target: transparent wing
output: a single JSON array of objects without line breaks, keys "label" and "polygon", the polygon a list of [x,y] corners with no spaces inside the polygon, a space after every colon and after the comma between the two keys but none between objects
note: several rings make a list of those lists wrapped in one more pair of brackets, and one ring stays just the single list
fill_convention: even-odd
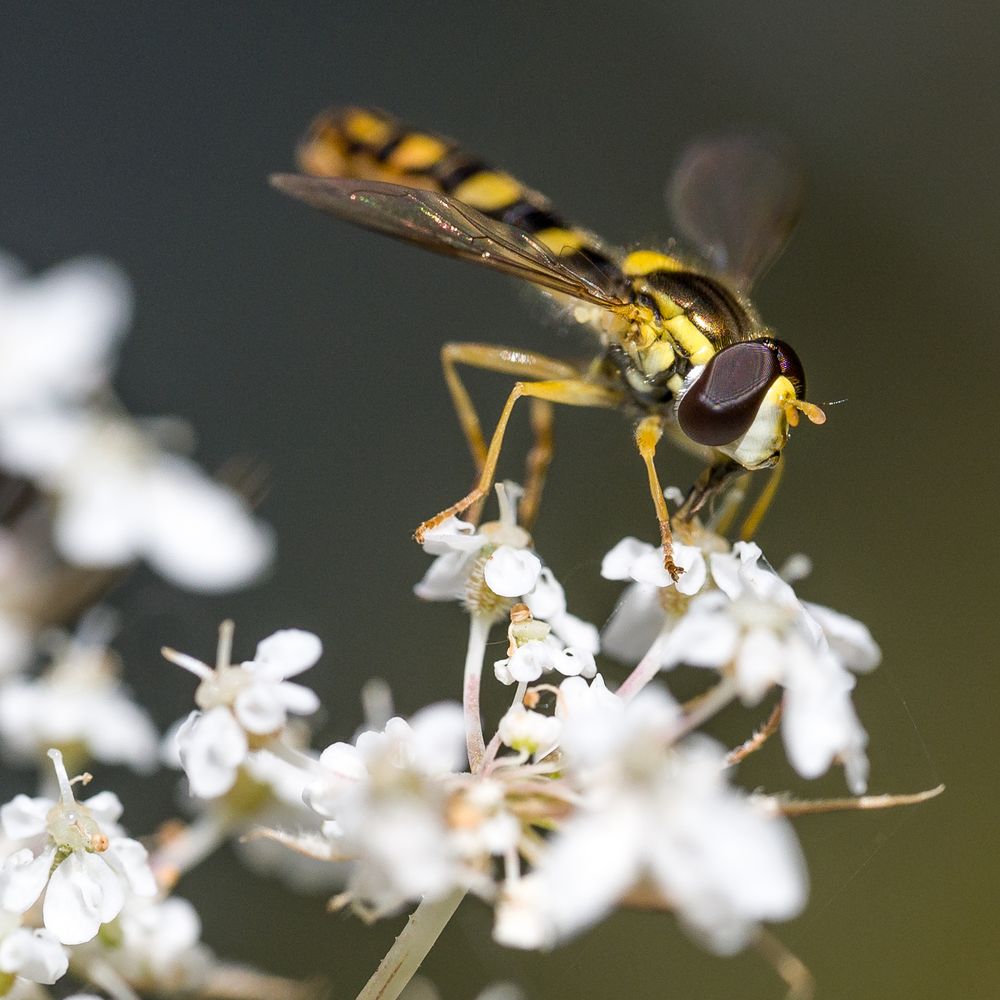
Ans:
[{"label": "transparent wing", "polygon": [[580,268],[554,253],[525,232],[492,219],[454,199],[427,190],[352,178],[330,178],[278,173],[269,179],[278,190],[349,222],[423,247],[431,251],[467,260],[521,278],[545,288],[613,310],[628,306],[630,302],[621,295],[621,275],[605,274],[584,259]]},{"label": "transparent wing", "polygon": [[790,140],[772,132],[744,130],[708,135],[692,143],[682,155],[667,186],[667,204],[681,233],[712,265],[746,291],[768,268],[785,247],[799,215],[804,185],[800,164]]}]

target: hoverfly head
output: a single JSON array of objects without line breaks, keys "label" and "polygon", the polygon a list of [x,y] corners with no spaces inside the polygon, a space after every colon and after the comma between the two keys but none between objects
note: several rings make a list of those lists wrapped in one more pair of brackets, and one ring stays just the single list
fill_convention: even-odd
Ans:
[{"label": "hoverfly head", "polygon": [[676,416],[681,429],[687,437],[699,444],[716,448],[748,469],[768,468],[776,463],[789,436],[789,428],[797,425],[801,413],[813,423],[822,424],[826,416],[819,407],[804,400],[805,378],[801,363],[789,344],[768,336],[733,344],[719,350],[705,365],[690,371],[676,406]]}]

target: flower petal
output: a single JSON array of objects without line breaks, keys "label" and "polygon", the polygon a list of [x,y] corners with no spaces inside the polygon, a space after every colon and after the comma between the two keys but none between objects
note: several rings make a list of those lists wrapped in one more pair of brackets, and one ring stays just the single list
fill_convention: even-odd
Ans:
[{"label": "flower petal", "polygon": [[318,636],[308,631],[297,629],[286,629],[276,632],[258,644],[254,659],[254,663],[270,663],[280,668],[282,679],[294,676],[312,667],[322,655],[322,643]]},{"label": "flower petal", "polygon": [[56,937],[46,929],[17,928],[4,936],[0,944],[0,971],[19,976],[37,983],[52,985],[65,974],[68,968],[68,955]]},{"label": "flower petal", "polygon": [[64,944],[71,945],[84,943],[96,936],[102,924],[114,919],[121,910],[125,900],[124,888],[119,878],[103,858],[95,854],[74,852],[56,868],[50,879],[43,906],[43,917],[46,927]]},{"label": "flower petal", "polygon": [[503,597],[517,597],[529,593],[534,587],[540,576],[542,565],[537,555],[527,549],[519,549],[506,545],[500,545],[488,559],[484,568],[484,579],[488,587],[496,594]]}]

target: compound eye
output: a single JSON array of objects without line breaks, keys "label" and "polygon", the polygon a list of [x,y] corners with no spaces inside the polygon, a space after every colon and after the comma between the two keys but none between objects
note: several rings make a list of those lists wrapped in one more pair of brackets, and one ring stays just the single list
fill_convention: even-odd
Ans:
[{"label": "compound eye", "polygon": [[710,359],[701,375],[680,400],[677,411],[678,421],[683,432],[695,442],[708,446],[718,446],[734,441],[749,429],[770,386],[782,374],[779,359],[770,347],[760,342],[741,342],[724,348]]}]

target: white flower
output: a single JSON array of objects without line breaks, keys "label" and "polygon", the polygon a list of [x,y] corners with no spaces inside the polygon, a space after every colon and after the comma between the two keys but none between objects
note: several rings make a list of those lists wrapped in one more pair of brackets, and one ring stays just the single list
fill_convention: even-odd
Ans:
[{"label": "white flower", "polygon": [[[855,680],[848,670],[869,671],[879,663],[880,653],[865,625],[830,609],[801,603],[790,584],[769,569],[757,544],[737,542],[729,552],[711,551],[707,557],[714,588],[704,588],[668,615],[661,599],[664,590],[646,582],[634,582],[601,639],[605,650],[634,661],[645,653],[658,659],[660,667],[667,670],[680,664],[717,670],[731,677],[744,704],[757,704],[774,685],[785,688],[783,734],[789,759],[800,774],[812,778],[822,773],[837,759],[844,763],[849,786],[857,795],[864,791],[868,765],[864,750],[868,740],[849,699]],[[649,554],[640,544],[628,539],[609,553],[610,571],[616,575]]]},{"label": "white flower", "polygon": [[20,917],[0,911],[0,972],[10,976],[19,976],[37,983],[51,985],[64,975],[68,968],[68,954],[54,934],[45,929],[32,929],[20,926]]},{"label": "white flower", "polygon": [[522,705],[517,705],[510,708],[501,719],[498,729],[502,743],[515,750],[530,754],[549,749],[557,743],[562,726],[560,719],[527,709]]},{"label": "white flower", "polygon": [[[547,566],[543,566],[533,589],[525,595],[524,601],[535,618],[546,621],[557,638],[567,647],[588,655],[592,658],[600,650],[600,637],[596,627],[567,612],[567,606],[564,589]],[[571,675],[572,671],[564,670],[567,675]]]},{"label": "white flower", "polygon": [[[263,828],[280,831],[291,831],[300,841],[314,838],[325,846],[327,842],[321,838],[322,820],[304,802],[303,797],[306,789],[318,771],[318,759],[310,752],[298,751],[300,762],[284,759],[265,749],[248,756],[244,766],[251,779],[268,790],[267,800],[256,807],[239,832],[252,833]],[[236,836],[234,845],[244,863],[258,873],[276,877],[294,891],[313,894],[344,885],[347,876],[344,864],[318,859],[302,851],[292,850],[271,837],[253,836]]]},{"label": "white flower", "polygon": [[673,588],[680,595],[691,596],[701,591],[707,580],[706,562],[700,548],[675,541],[673,547],[674,562],[683,571],[676,585],[664,568],[662,547],[656,547],[627,536],[610,550],[602,560],[601,575],[607,580],[631,580],[604,631],[600,641],[603,651],[623,662],[635,663],[644,655],[669,620],[660,594],[665,588]]},{"label": "white flower", "polygon": [[[591,925],[644,879],[656,888],[688,927],[714,949],[727,954],[745,945],[759,921],[789,919],[801,909],[806,895],[805,872],[794,835],[785,820],[773,818],[725,782],[723,749],[703,737],[691,738],[677,747],[667,743],[677,717],[677,706],[662,693],[646,689],[620,712],[569,714],[562,740],[568,772],[582,764],[580,791],[583,804],[548,843],[531,876],[530,891],[505,895],[521,910],[515,921],[509,909],[497,931],[512,945],[520,938],[533,948],[566,937]],[[596,754],[587,734],[603,716],[608,731],[598,740],[603,752]],[[571,679],[562,685],[580,686]]]},{"label": "white flower", "polygon": [[84,398],[103,385],[109,378],[113,355],[131,313],[131,295],[125,278],[111,263],[90,259],[80,259],[57,266],[35,279],[20,279],[12,263],[2,262],[0,278],[0,410],[45,406]]},{"label": "white flower", "polygon": [[203,987],[212,969],[213,959],[211,952],[201,941],[201,922],[195,908],[185,899],[173,897],[160,901],[132,896],[119,914],[117,922],[120,938],[112,946],[99,937],[78,951],[85,964],[91,960],[109,964],[133,989],[156,995],[196,992]]},{"label": "white flower", "polygon": [[60,554],[74,564],[96,567],[114,567],[145,557],[158,571],[182,586],[208,592],[236,588],[254,580],[266,567],[272,557],[273,539],[270,530],[250,516],[246,503],[232,491],[207,478],[190,460],[162,451],[152,438],[127,418],[88,411],[66,409],[21,413],[0,422],[0,461],[13,472],[29,477],[57,499],[53,534]]},{"label": "white flower", "polygon": [[532,639],[517,646],[510,656],[494,663],[495,676],[504,684],[521,683],[530,683],[540,678],[543,673],[557,671],[566,676],[578,676],[593,677],[596,672],[596,664],[593,654],[589,650],[565,646],[550,634],[544,639]]},{"label": "white flower", "polygon": [[319,699],[310,689],[286,680],[312,667],[322,654],[322,644],[315,634],[297,629],[279,631],[258,644],[254,660],[235,666],[230,662],[233,625],[225,621],[221,627],[215,669],[190,656],[168,649],[162,651],[166,658],[192,672],[201,679],[194,698],[200,709],[191,713],[174,735],[178,756],[190,782],[192,794],[205,798],[217,797],[229,791],[250,750],[250,740],[279,733],[285,725],[289,714],[309,715],[319,707]]},{"label": "white flower", "polygon": [[146,849],[137,841],[121,836],[116,822],[123,808],[115,795],[106,791],[82,803],[76,802],[58,750],[50,750],[60,789],[60,802],[19,795],[0,809],[0,820],[6,837],[26,844],[7,857],[0,872],[0,908],[14,914],[24,913],[45,892],[42,911],[45,927],[64,944],[79,944],[94,938],[101,925],[117,917],[128,895],[154,896],[157,888],[147,861]]},{"label": "white flower", "polygon": [[120,664],[106,646],[81,639],[61,641],[51,667],[37,680],[15,679],[0,688],[0,732],[5,750],[15,759],[33,761],[49,747],[56,746],[68,753],[82,751],[91,758],[105,763],[124,764],[142,772],[149,772],[156,764],[158,736],[147,713],[133,702],[119,679]]},{"label": "white flower", "polygon": [[705,561],[700,548],[675,541],[673,545],[673,556],[675,564],[682,572],[676,584],[664,567],[662,547],[656,547],[627,536],[608,552],[602,561],[601,574],[605,579],[614,580],[630,579],[638,583],[659,588],[674,586],[679,593],[690,596],[698,592],[706,581]]},{"label": "white flower", "polygon": [[357,903],[377,914],[392,912],[406,901],[421,897],[438,898],[465,881],[460,849],[449,837],[445,790],[439,779],[461,766],[465,747],[464,722],[460,706],[445,703],[420,710],[409,723],[394,717],[382,732],[366,731],[353,744],[337,743],[324,750],[320,758],[321,774],[304,793],[307,803],[327,820],[326,831],[345,855],[358,859],[348,886]]}]

